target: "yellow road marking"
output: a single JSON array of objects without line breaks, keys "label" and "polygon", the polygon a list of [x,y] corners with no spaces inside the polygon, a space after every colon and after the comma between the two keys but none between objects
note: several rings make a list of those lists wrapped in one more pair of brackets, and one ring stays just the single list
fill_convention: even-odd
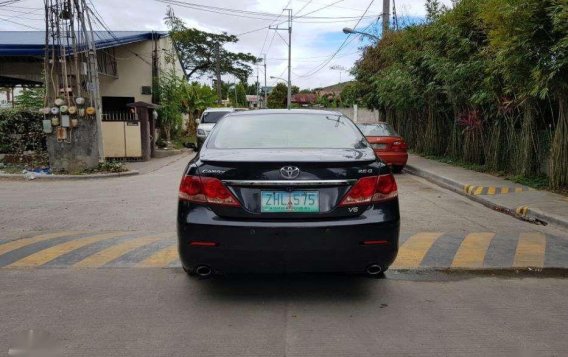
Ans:
[{"label": "yellow road marking", "polygon": [[419,267],[426,254],[437,239],[441,237],[444,233],[419,233],[412,236],[400,247],[397,258],[392,266],[393,268],[404,269]]},{"label": "yellow road marking", "polygon": [[135,238],[107,248],[94,254],[89,256],[75,264],[74,267],[99,267],[104,265],[139,247],[153,243],[161,239],[158,235],[155,237],[151,237]]},{"label": "yellow road marking", "polygon": [[515,190],[516,194],[517,193],[523,192],[523,187],[516,187]]},{"label": "yellow road marking", "polygon": [[521,233],[517,246],[513,264],[513,267],[531,267],[542,268],[544,264],[546,245],[546,238],[544,234],[540,233]]},{"label": "yellow road marking", "polygon": [[55,259],[60,256],[80,248],[96,242],[121,236],[128,234],[128,232],[112,232],[108,233],[100,234],[93,236],[72,240],[37,252],[19,260],[7,266],[7,268],[24,267],[36,267],[47,263]]},{"label": "yellow road marking", "polygon": [[502,187],[501,190],[501,194],[508,194],[510,189],[508,188],[510,187]]},{"label": "yellow road marking", "polygon": [[474,189],[475,191],[476,186],[469,186],[468,191],[467,193],[471,195],[472,194],[473,194]]},{"label": "yellow road marking", "polygon": [[72,231],[64,231],[60,232],[52,233],[40,235],[28,238],[19,239],[17,240],[8,242],[0,245],[0,255],[2,255],[17,249],[36,243],[55,238],[59,238],[76,234],[80,234],[80,232]]},{"label": "yellow road marking", "polygon": [[149,257],[138,264],[138,266],[143,267],[166,267],[170,264],[175,261],[179,258],[177,245],[172,245],[161,250],[155,253]]},{"label": "yellow road marking", "polygon": [[475,190],[474,195],[481,195],[482,191],[483,191],[483,187],[479,186],[481,187],[477,187]]},{"label": "yellow road marking", "polygon": [[483,267],[484,259],[488,248],[495,234],[496,233],[471,233],[466,236],[455,255],[451,266],[457,268],[474,268]]},{"label": "yellow road marking", "polygon": [[486,194],[491,195],[495,195],[496,189],[497,188],[492,186],[488,188],[488,193]]}]

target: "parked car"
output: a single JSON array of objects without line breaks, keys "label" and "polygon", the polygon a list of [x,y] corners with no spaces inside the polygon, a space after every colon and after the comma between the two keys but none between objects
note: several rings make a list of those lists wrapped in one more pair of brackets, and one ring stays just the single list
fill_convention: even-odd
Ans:
[{"label": "parked car", "polygon": [[408,147],[403,138],[397,134],[390,124],[386,123],[380,123],[378,124],[358,124],[358,126],[370,144],[377,155],[386,163],[392,167],[392,171],[399,174],[406,165],[408,159],[408,155],[407,151]]},{"label": "parked car", "polygon": [[396,182],[387,165],[380,161],[353,122],[339,113],[314,110],[259,110],[230,113],[214,127],[198,155],[189,162],[180,183],[177,222],[179,251],[183,269],[191,275],[206,277],[216,273],[237,272],[359,272],[374,276],[380,276],[395,259],[398,249],[400,216]]},{"label": "parked car", "polygon": [[197,148],[201,149],[204,141],[218,121],[228,114],[236,111],[234,108],[207,108],[202,114],[198,121],[197,134]]}]

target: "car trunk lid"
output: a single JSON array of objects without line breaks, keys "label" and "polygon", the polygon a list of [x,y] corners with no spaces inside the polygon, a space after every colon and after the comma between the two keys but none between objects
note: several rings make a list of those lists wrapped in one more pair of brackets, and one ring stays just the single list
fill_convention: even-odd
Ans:
[{"label": "car trunk lid", "polygon": [[[226,217],[245,217],[265,219],[297,219],[334,217],[359,215],[361,211],[352,207],[338,207],[341,200],[353,185],[360,177],[376,175],[382,170],[382,164],[378,162],[372,150],[369,148],[348,150],[337,149],[327,150],[304,150],[300,149],[268,150],[241,149],[237,150],[208,150],[205,156],[200,158],[203,164],[199,169],[199,175],[219,178],[227,186],[240,203],[242,207],[232,207],[214,206],[210,207],[219,215]],[[267,199],[276,194],[276,198],[288,200],[305,199],[304,193],[308,193],[319,202],[317,211],[303,212],[266,212]],[[298,169],[297,176],[291,178],[283,176],[282,169],[291,167]]]}]

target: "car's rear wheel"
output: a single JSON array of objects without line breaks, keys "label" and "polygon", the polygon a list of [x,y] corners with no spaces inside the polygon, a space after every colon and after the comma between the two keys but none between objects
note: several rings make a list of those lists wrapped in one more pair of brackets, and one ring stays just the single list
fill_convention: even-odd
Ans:
[{"label": "car's rear wheel", "polygon": [[397,165],[393,165],[392,168],[392,172],[395,173],[401,173],[404,167],[404,166]]}]

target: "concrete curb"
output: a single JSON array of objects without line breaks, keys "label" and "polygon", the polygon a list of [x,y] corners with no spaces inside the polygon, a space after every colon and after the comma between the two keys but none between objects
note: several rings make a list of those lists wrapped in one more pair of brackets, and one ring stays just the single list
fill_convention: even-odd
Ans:
[{"label": "concrete curb", "polygon": [[564,218],[536,209],[528,208],[526,212],[522,215],[517,214],[516,209],[495,203],[481,196],[471,195],[467,194],[464,189],[465,185],[464,184],[443,176],[435,174],[412,165],[406,165],[405,171],[413,175],[421,177],[437,185],[450,190],[468,198],[469,199],[499,212],[504,213],[521,220],[526,220],[533,222],[538,220],[543,222],[555,224],[556,225],[568,229],[568,221]]},{"label": "concrete curb", "polygon": [[0,174],[0,179],[6,180],[25,181],[33,181],[37,180],[56,181],[80,180],[95,179],[100,179],[122,177],[138,175],[140,173],[134,169],[129,171],[116,173],[93,174],[81,175],[41,175],[35,176],[34,180],[27,180],[23,174]]}]

